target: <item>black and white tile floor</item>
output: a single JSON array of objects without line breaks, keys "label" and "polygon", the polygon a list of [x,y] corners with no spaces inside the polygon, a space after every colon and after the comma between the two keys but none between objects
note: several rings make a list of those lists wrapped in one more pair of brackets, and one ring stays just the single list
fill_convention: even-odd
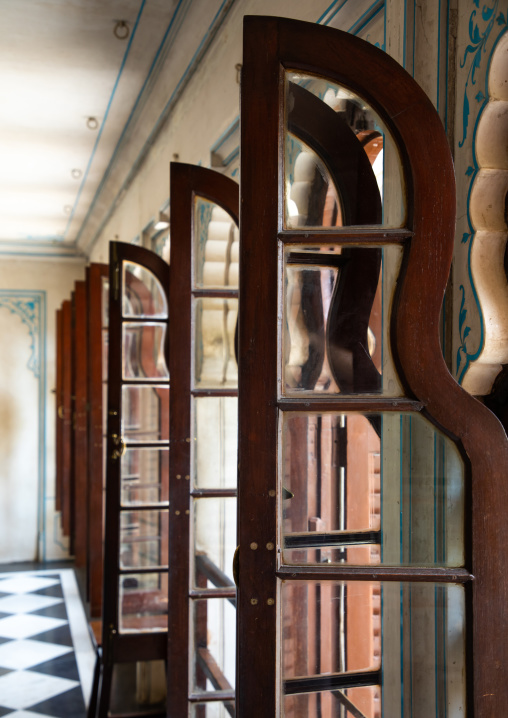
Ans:
[{"label": "black and white tile floor", "polygon": [[6,716],[20,718],[84,718],[91,686],[95,657],[74,574],[71,568],[58,570],[0,573],[0,717]]}]

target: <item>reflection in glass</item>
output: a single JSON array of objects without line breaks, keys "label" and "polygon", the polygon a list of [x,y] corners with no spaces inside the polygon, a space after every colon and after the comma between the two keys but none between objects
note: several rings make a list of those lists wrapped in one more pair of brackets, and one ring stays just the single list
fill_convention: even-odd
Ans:
[{"label": "reflection in glass", "polygon": [[288,564],[323,563],[365,565],[375,564],[437,566],[462,566],[464,562],[464,466],[457,449],[450,439],[441,434],[419,414],[307,414],[285,413],[282,420],[282,463],[281,492],[283,561]]},{"label": "reflection in glass", "polygon": [[165,325],[159,324],[127,322],[122,325],[123,344],[123,378],[130,379],[157,379],[168,378],[169,376],[164,354],[164,341],[167,329]]},{"label": "reflection in glass", "polygon": [[283,715],[287,718],[317,718],[321,716],[363,716],[367,718],[409,715],[415,718],[427,718],[431,715],[463,715],[465,708],[465,603],[463,586],[450,584],[349,581],[284,581],[281,587],[281,643]]},{"label": "reflection in glass", "polygon": [[401,226],[406,212],[400,199],[404,197],[402,175],[398,153],[381,119],[364,100],[351,92],[322,78],[294,73],[287,73],[286,94],[285,180],[285,224],[287,228],[375,225]]},{"label": "reflection in glass", "polygon": [[236,388],[238,380],[238,370],[235,353],[235,334],[238,310],[238,299],[203,298],[195,300],[194,307],[195,333],[195,386],[201,388]]},{"label": "reflection in glass", "polygon": [[195,472],[194,481],[196,486],[210,488],[235,488],[237,484],[237,443],[238,401],[236,397],[199,397],[194,400],[194,468]]},{"label": "reflection in glass", "polygon": [[103,329],[108,328],[109,322],[109,278],[105,277],[102,277],[101,288],[101,324]]},{"label": "reflection in glass", "polygon": [[168,479],[169,453],[168,449],[138,448],[130,448],[125,450],[121,460],[121,506],[164,503],[168,503]]},{"label": "reflection in glass", "polygon": [[194,582],[197,587],[208,588],[234,586],[232,570],[233,557],[236,546],[236,498],[200,498],[194,500],[194,547],[195,565]]},{"label": "reflection in glass", "polygon": [[162,573],[155,572],[151,573],[132,573],[124,574],[119,577],[119,628],[121,632],[145,632],[167,630],[168,618],[168,576],[167,572]]},{"label": "reflection in glass", "polygon": [[200,691],[212,691],[233,689],[235,685],[236,627],[236,610],[233,599],[212,598],[205,600],[201,599],[192,601],[192,629],[193,643],[191,647],[192,653],[192,682],[193,690]]},{"label": "reflection in glass", "polygon": [[382,394],[399,397],[403,392],[397,379],[388,341],[388,321],[383,319],[383,308],[391,305],[394,283],[383,280],[383,263],[387,258],[391,265],[400,261],[401,252],[400,247],[344,247],[333,245],[313,248],[294,247],[285,251],[285,272],[283,365],[285,394],[292,395],[308,392],[335,394]]},{"label": "reflection in glass", "polygon": [[122,435],[124,440],[131,442],[141,441],[145,442],[152,441],[169,441],[169,386],[165,385],[150,385],[122,386]]},{"label": "reflection in glass", "polygon": [[168,314],[167,303],[165,293],[159,281],[152,272],[140,265],[132,262],[123,262],[123,282],[124,292],[122,308],[123,316],[130,316],[156,318],[167,318]]},{"label": "reflection in glass", "polygon": [[120,515],[120,567],[125,568],[149,568],[164,567],[168,565],[168,510],[145,510],[143,511],[123,511]]},{"label": "reflection in glass", "polygon": [[195,265],[195,271],[194,286],[198,288],[238,288],[238,257],[239,235],[238,228],[229,214],[219,206],[198,196],[195,201],[194,251]]}]

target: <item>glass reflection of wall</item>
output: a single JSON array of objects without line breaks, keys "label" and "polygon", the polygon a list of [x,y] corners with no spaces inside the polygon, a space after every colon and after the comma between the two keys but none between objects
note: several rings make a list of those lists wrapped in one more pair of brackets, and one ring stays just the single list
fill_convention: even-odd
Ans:
[{"label": "glass reflection of wall", "polygon": [[[464,466],[454,444],[418,414],[302,414],[287,412],[282,420],[281,512],[283,563],[292,565],[314,564],[464,566]],[[304,716],[374,718],[398,716],[459,715],[464,709],[464,596],[462,587],[395,583],[286,581],[282,586],[282,680],[306,676],[363,671],[371,672],[371,684],[344,690],[287,694],[283,699],[283,714],[288,718]],[[380,248],[327,245],[324,237],[322,246],[286,246],[284,258],[283,393],[290,397],[323,394],[404,396],[390,352],[388,331],[393,291],[401,260],[401,249],[395,246]],[[319,77],[289,75],[285,156],[285,229],[339,227],[354,224],[401,226],[405,214],[400,168],[393,142],[375,113],[359,98]],[[376,214],[367,207],[357,219],[345,193],[334,183],[333,171],[312,148],[291,132],[293,107],[304,97],[302,88],[330,107],[351,130],[350,137],[360,145],[372,169],[381,210]]]}]

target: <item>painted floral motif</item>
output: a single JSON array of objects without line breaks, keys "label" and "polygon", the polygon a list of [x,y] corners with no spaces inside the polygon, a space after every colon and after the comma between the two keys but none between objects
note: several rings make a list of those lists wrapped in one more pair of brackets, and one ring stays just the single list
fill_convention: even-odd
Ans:
[{"label": "painted floral motif", "polygon": [[30,356],[27,367],[33,373],[36,378],[40,378],[40,337],[39,333],[40,325],[40,297],[25,297],[9,294],[4,295],[0,293],[0,307],[5,307],[13,314],[17,315],[28,328],[31,343],[30,352]]},{"label": "painted floral motif", "polygon": [[[470,62],[464,89],[463,114],[463,135],[457,146],[462,149],[468,135],[471,107],[468,94],[477,90],[474,98],[479,106],[475,112],[477,122],[488,101],[487,77],[483,89],[473,87],[477,81],[477,73],[487,52],[487,44],[495,24],[499,25],[500,31],[494,42],[494,47],[501,34],[508,28],[508,15],[502,12],[498,12],[499,0],[495,0],[490,6],[484,5],[480,12],[480,0],[473,0],[474,7],[469,22],[469,41],[460,64],[463,69]],[[460,285],[461,301],[458,320],[460,343],[456,358],[457,380],[461,382],[470,364],[477,359],[482,349],[484,330],[480,304],[474,283],[471,268],[471,251],[475,232],[469,213],[469,199],[474,181],[479,170],[474,149],[474,136],[473,139],[472,159],[464,174],[469,178],[468,199],[468,231],[463,233],[461,243],[467,246],[467,262],[470,291],[480,319],[480,330],[479,345],[476,352],[470,352],[467,347],[467,339],[472,329],[468,322],[468,310],[466,306],[466,289],[464,285]],[[482,32],[479,25],[480,18],[484,26]]]}]

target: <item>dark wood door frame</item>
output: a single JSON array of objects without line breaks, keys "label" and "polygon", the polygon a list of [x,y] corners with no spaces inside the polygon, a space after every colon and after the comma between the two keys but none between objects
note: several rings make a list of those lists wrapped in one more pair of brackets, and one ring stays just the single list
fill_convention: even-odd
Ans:
[{"label": "dark wood door frame", "polygon": [[[238,711],[242,718],[276,715],[276,689],[277,657],[275,647],[277,580],[290,576],[292,572],[278,565],[276,551],[253,551],[248,547],[273,545],[277,536],[275,502],[278,411],[284,408],[278,393],[277,372],[278,244],[295,243],[318,244],[324,240],[319,233],[284,229],[280,186],[283,129],[280,110],[284,102],[283,70],[323,75],[363,96],[381,116],[395,140],[402,160],[407,196],[406,227],[393,231],[381,227],[338,231],[334,241],[383,245],[393,241],[404,244],[405,255],[392,317],[392,348],[406,392],[405,407],[418,409],[461,446],[467,469],[465,494],[470,496],[466,535],[473,536],[465,568],[444,570],[381,567],[305,570],[306,578],[368,579],[467,582],[473,595],[469,652],[469,709],[476,718],[502,714],[508,701],[504,668],[508,663],[508,642],[502,629],[508,597],[508,562],[504,543],[508,485],[504,477],[508,463],[508,445],[505,432],[493,415],[455,383],[443,361],[438,330],[441,307],[452,257],[455,226],[455,190],[452,160],[443,127],[429,99],[407,73],[385,53],[353,36],[328,28],[279,18],[246,17],[242,85],[242,210],[240,284],[240,487],[240,588],[238,596]],[[369,401],[341,401],[341,410],[396,411],[392,399]],[[326,402],[312,404],[317,411],[325,410]]]}]

